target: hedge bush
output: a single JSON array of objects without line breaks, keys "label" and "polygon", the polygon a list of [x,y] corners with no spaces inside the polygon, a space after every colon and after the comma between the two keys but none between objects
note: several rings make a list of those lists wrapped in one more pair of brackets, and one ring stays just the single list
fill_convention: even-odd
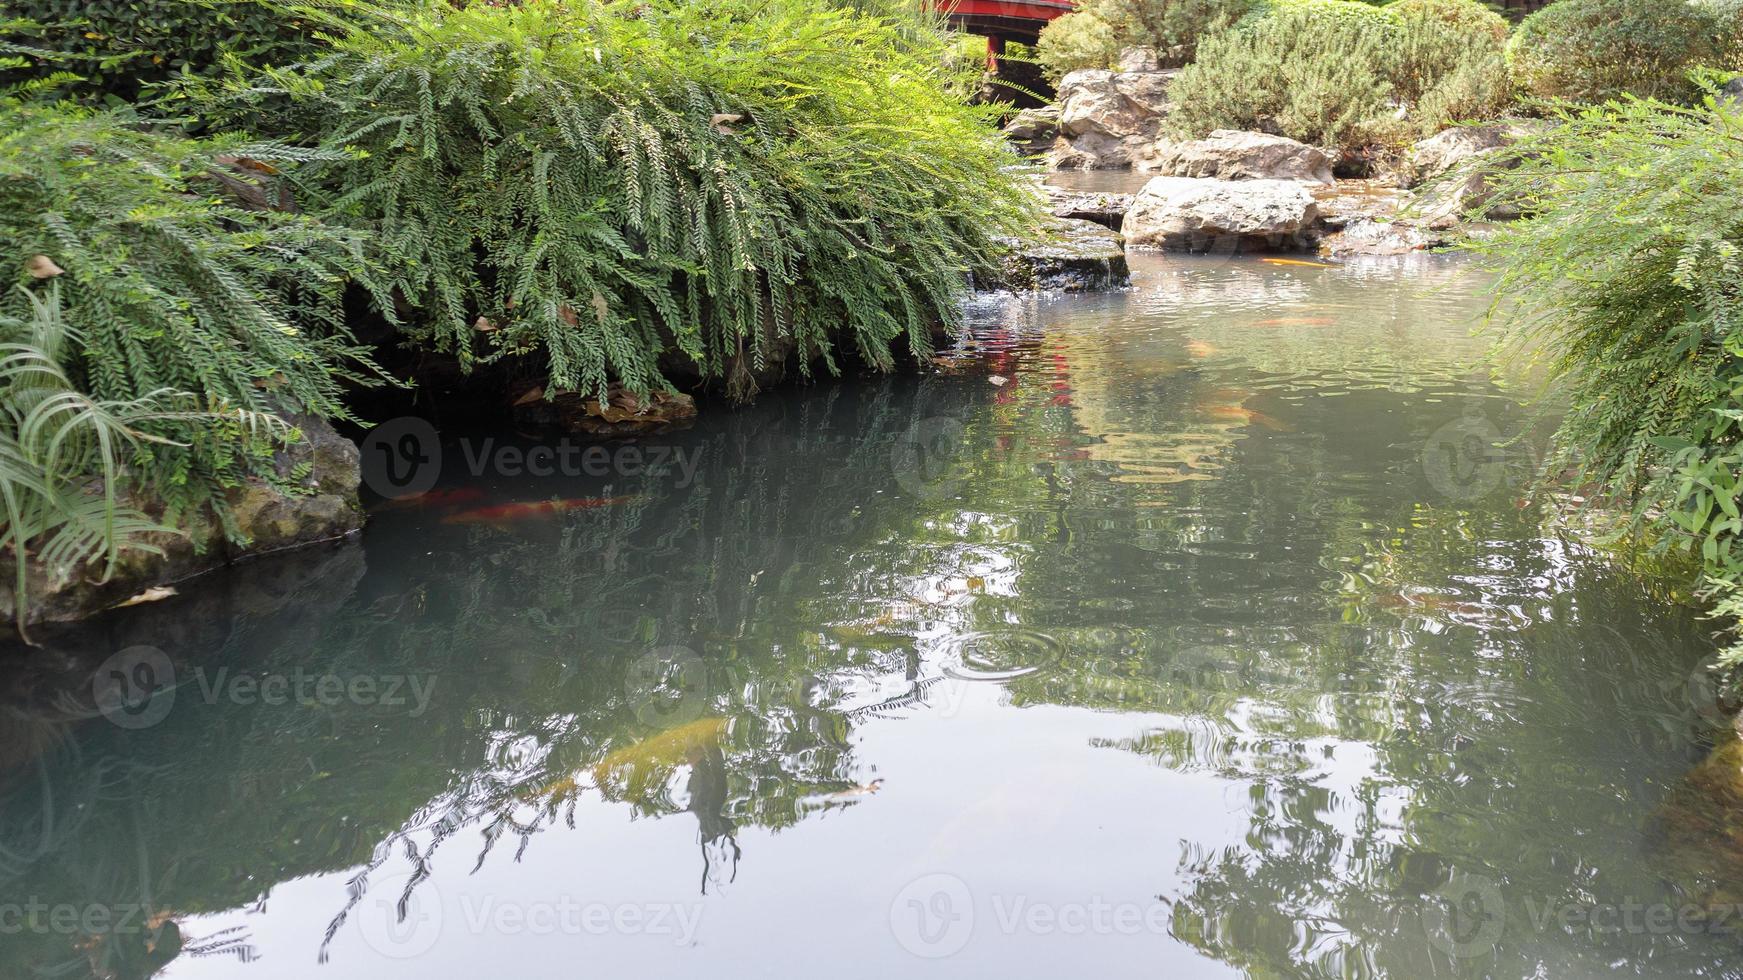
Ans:
[{"label": "hedge bush", "polygon": [[896,341],[924,356],[934,329],[954,327],[969,273],[994,267],[1001,237],[1025,232],[1038,206],[1003,168],[1012,160],[990,119],[997,108],[968,106],[947,70],[949,37],[798,0],[727,0],[709,4],[528,1],[513,7],[478,6],[420,15],[400,29],[355,32],[337,40],[332,54],[298,71],[273,71],[230,109],[238,122],[279,119],[343,156],[309,166],[308,206],[330,220],[369,231],[410,311],[405,328],[413,340],[473,364],[511,353],[533,353],[548,365],[550,389],[604,394],[614,381],[640,392],[667,386],[660,361],[674,357],[744,393],[760,367],[795,353],[802,371],[815,359],[836,371],[838,347],[850,344],[867,364],[888,369]]},{"label": "hedge bush", "polygon": [[1108,23],[1087,10],[1080,9],[1063,15],[1048,23],[1041,31],[1036,48],[1036,56],[1049,80],[1056,83],[1071,71],[1087,68],[1105,69],[1115,66],[1123,45]]},{"label": "hedge bush", "polygon": [[1687,75],[1693,67],[1719,58],[1712,18],[1683,0],[1560,0],[1524,19],[1509,42],[1507,52],[1513,74],[1525,91],[1538,97],[1597,102],[1627,94],[1676,101],[1689,98],[1696,92]]},{"label": "hedge bush", "polygon": [[1348,0],[1275,0],[1272,8],[1203,43],[1198,61],[1186,68],[1170,87],[1175,106],[1168,122],[1177,133],[1194,137],[1219,128],[1256,129],[1343,150],[1402,142],[1431,133],[1451,122],[1497,115],[1512,97],[1500,40],[1491,33],[1451,22],[1429,4],[1413,4],[1400,10],[1371,7]]},{"label": "hedge bush", "polygon": [[1717,67],[1731,71],[1743,71],[1743,0],[1692,0],[1699,11],[1709,19],[1718,54]]},{"label": "hedge bush", "polygon": [[1511,28],[1504,17],[1479,0],[1394,0],[1384,8],[1394,16],[1405,18],[1417,15],[1431,16],[1460,33],[1486,38],[1497,43],[1506,41]]},{"label": "hedge bush", "polygon": [[1041,30],[1038,55],[1049,77],[1056,80],[1076,68],[1105,68],[1113,66],[1124,48],[1139,47],[1156,50],[1165,64],[1190,61],[1200,40],[1232,24],[1261,5],[1262,0],[1082,0],[1075,11],[1054,20]]}]

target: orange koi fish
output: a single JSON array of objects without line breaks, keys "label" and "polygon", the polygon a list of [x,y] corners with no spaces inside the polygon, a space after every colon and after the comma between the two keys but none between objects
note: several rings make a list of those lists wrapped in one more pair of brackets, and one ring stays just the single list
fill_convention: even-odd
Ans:
[{"label": "orange koi fish", "polygon": [[577,498],[541,501],[517,501],[471,509],[443,517],[441,524],[505,526],[513,522],[536,518],[548,518],[561,513],[609,507],[631,502],[640,499],[631,495],[605,498]]},{"label": "orange koi fish", "polygon": [[1277,432],[1286,432],[1293,431],[1291,426],[1268,415],[1238,406],[1222,405],[1200,406],[1201,411],[1213,418],[1235,422],[1245,425],[1255,425]]},{"label": "orange koi fish", "polygon": [[1260,262],[1271,265],[1329,269],[1337,268],[1337,265],[1304,260],[1280,258],[1261,258]]},{"label": "orange koi fish", "polygon": [[382,506],[395,508],[408,507],[454,507],[483,500],[486,495],[482,489],[474,487],[462,487],[453,489],[435,489],[421,493],[393,499],[387,502]]}]

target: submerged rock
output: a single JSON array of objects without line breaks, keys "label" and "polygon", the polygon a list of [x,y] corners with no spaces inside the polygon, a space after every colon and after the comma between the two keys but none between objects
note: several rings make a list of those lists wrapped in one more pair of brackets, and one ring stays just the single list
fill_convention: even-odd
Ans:
[{"label": "submerged rock", "polygon": [[[1654,856],[1666,880],[1688,901],[1720,911],[1734,911],[1743,900],[1743,740],[1728,732],[1705,760],[1687,774],[1670,792],[1653,817],[1649,835]],[[1743,928],[1743,924],[1733,919],[1728,924],[1733,931]]]},{"label": "submerged rock", "polygon": [[1338,230],[1325,236],[1321,244],[1322,254],[1336,258],[1359,256],[1402,255],[1446,244],[1446,238],[1420,226],[1398,221],[1380,220],[1363,217],[1350,221]]},{"label": "submerged rock", "polygon": [[[232,544],[217,521],[203,515],[186,534],[158,534],[145,536],[164,553],[124,552],[113,575],[106,581],[97,581],[100,568],[86,567],[62,581],[36,566],[28,572],[26,624],[80,620],[127,601],[131,598],[249,557],[335,539],[360,529],[364,519],[358,495],[361,473],[358,447],[322,420],[301,416],[290,419],[303,432],[304,442],[278,455],[273,465],[281,480],[306,470],[297,494],[285,494],[261,480],[250,480],[228,492],[228,504],[237,528],[247,539],[247,544]],[[0,624],[17,620],[12,589],[0,590]]]},{"label": "submerged rock", "polygon": [[1329,185],[1334,182],[1331,157],[1317,148],[1288,138],[1261,133],[1233,130],[1217,130],[1204,139],[1177,142],[1161,141],[1156,144],[1154,155],[1139,162],[1142,167],[1165,175],[1240,180],[1262,179],[1307,181]]},{"label": "submerged rock", "polygon": [[1273,180],[1227,180],[1207,178],[1159,177],[1152,179],[1136,197],[1123,225],[1123,233],[1131,246],[1197,251],[1274,250],[1310,248],[1317,244],[1318,204],[1300,182]]},{"label": "submerged rock", "polygon": [[993,288],[1055,290],[1073,292],[1124,287],[1130,280],[1122,236],[1095,222],[1081,219],[1059,218],[1052,223],[1052,239],[1022,245],[1005,260],[1001,282],[989,284]]},{"label": "submerged rock", "polygon": [[1117,233],[1121,228],[1125,215],[1129,210],[1134,199],[1132,194],[1076,192],[1049,186],[1046,190],[1049,208],[1054,217],[1092,221]]}]

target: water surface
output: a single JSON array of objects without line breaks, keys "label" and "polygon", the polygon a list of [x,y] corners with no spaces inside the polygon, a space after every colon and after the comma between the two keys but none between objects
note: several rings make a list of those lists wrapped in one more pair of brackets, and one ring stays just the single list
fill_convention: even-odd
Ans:
[{"label": "water surface", "polygon": [[[1703,922],[1608,930],[1603,910],[1706,902],[1716,858],[1687,842],[1684,777],[1709,746],[1695,668],[1712,651],[1703,624],[1577,543],[1545,532],[1524,492],[1543,438],[1527,381],[1485,368],[1473,318],[1488,304],[1486,280],[1443,258],[1324,269],[1253,261],[1136,257],[1134,289],[1095,297],[988,297],[974,304],[974,335],[933,373],[787,390],[614,456],[611,474],[539,477],[467,470],[481,448],[448,432],[437,495],[378,507],[360,543],[260,563],[91,628],[15,669],[0,763],[0,902],[132,914],[146,929],[46,925],[47,911],[0,939],[0,976],[330,977],[1441,976],[1738,976],[1737,944]],[[144,714],[93,711],[91,691],[162,682]],[[106,679],[104,658],[137,646],[161,673]],[[644,473],[655,452],[684,464]]]}]

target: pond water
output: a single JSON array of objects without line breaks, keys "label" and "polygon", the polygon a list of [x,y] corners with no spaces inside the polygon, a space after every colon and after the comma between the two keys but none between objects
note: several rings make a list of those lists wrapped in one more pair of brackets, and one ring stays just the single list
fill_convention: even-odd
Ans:
[{"label": "pond water", "polygon": [[0,779],[0,976],[328,977],[1271,976],[1737,976],[1742,961],[1711,882],[1726,867],[1690,827],[1687,775],[1711,746],[1698,665],[1713,652],[1706,625],[1582,546],[1544,531],[1525,492],[1544,438],[1528,379],[1491,374],[1471,333],[1490,284],[1446,258],[1340,267],[1135,255],[1133,289],[1108,295],[979,299],[971,339],[933,373],[784,390],[675,434],[620,444],[552,476],[521,475],[508,443],[444,434],[438,489],[416,501],[380,502],[360,542],[257,563],[107,620],[10,664]]}]

